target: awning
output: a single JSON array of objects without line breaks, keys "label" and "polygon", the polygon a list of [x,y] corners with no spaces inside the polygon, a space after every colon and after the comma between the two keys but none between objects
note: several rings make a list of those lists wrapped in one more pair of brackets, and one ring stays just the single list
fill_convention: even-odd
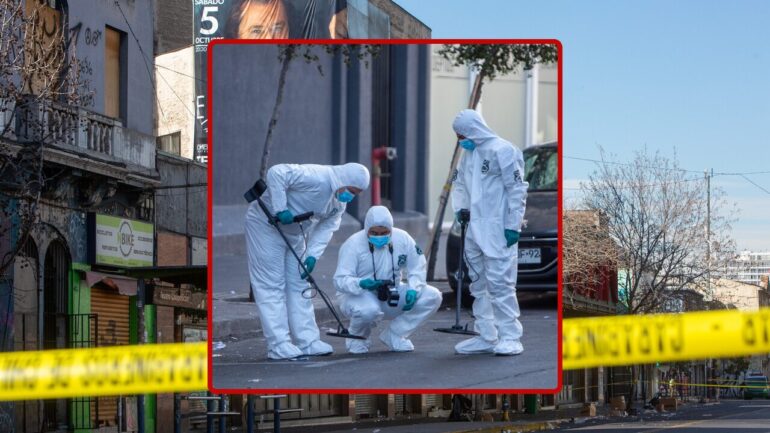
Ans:
[{"label": "awning", "polygon": [[118,291],[121,295],[134,296],[137,294],[137,279],[111,274],[90,271],[86,271],[86,281],[89,287],[92,287],[100,283]]}]

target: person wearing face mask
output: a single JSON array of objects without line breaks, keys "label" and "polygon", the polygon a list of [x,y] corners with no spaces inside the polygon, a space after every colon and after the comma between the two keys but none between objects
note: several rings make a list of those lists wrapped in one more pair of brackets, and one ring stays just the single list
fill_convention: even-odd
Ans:
[{"label": "person wearing face mask", "polygon": [[[340,250],[334,281],[343,314],[350,319],[349,331],[353,334],[367,337],[366,340],[346,339],[346,346],[350,353],[367,353],[371,345],[370,333],[372,328],[382,319],[391,319],[389,326],[382,331],[378,338],[392,351],[403,352],[414,351],[414,346],[408,338],[414,330],[438,310],[442,299],[441,293],[435,288],[426,284],[426,259],[421,250],[407,232],[393,227],[393,219],[388,209],[382,206],[373,206],[367,211],[364,229],[354,234],[344,242]],[[398,303],[378,299],[378,293],[388,279],[393,282],[398,293]],[[406,277],[406,282],[402,283],[402,272]]]},{"label": "person wearing face mask", "polygon": [[[255,200],[248,208],[245,224],[250,280],[268,348],[268,357],[272,359],[290,359],[305,355],[324,355],[332,353],[332,347],[321,340],[311,298],[302,295],[308,284],[298,263],[277,231],[270,223]],[[261,198],[273,211],[293,249],[302,257],[307,271],[312,273],[318,259],[323,253],[333,234],[339,227],[347,204],[369,186],[369,170],[364,166],[355,162],[338,166],[279,164],[268,169],[266,180],[267,189]],[[294,216],[312,211],[314,216],[304,223],[294,223]]]},{"label": "person wearing face mask", "polygon": [[478,112],[470,109],[464,109],[456,117],[452,125],[461,146],[465,149],[455,175],[452,194],[453,208],[459,220],[461,210],[470,210],[470,220],[465,242],[465,255],[471,278],[470,292],[473,297],[474,330],[481,335],[460,342],[454,348],[459,354],[490,353],[501,355],[515,355],[523,352],[521,340],[523,329],[519,319],[520,311],[516,295],[518,256],[517,244],[525,210],[528,183],[524,179],[524,164],[522,152],[492,131]]}]

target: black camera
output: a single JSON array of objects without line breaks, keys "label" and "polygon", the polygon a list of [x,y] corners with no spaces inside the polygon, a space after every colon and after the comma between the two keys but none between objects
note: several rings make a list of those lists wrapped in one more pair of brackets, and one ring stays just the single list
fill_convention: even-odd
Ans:
[{"label": "black camera", "polygon": [[400,297],[393,280],[381,280],[378,289],[377,294],[378,300],[385,302],[392,307],[397,307]]}]

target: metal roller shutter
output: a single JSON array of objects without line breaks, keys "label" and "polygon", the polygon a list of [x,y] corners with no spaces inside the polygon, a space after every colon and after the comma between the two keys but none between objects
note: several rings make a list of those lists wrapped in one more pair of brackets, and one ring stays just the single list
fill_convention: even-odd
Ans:
[{"label": "metal roller shutter", "polygon": [[[92,287],[91,294],[92,313],[97,315],[97,343],[99,347],[129,344],[129,297],[110,290]],[[104,426],[112,426],[117,425],[118,403],[118,397],[105,397],[98,400],[98,416],[97,425]]]},{"label": "metal roller shutter", "polygon": [[375,418],[377,415],[377,395],[373,394],[359,394],[354,396],[355,400],[355,412],[357,418]]},{"label": "metal roller shutter", "polygon": [[423,396],[424,400],[424,405],[428,410],[432,407],[439,409],[443,409],[443,394],[426,394]]},{"label": "metal roller shutter", "polygon": [[396,394],[394,397],[395,411],[396,415],[403,415],[405,412],[406,396],[403,394]]}]

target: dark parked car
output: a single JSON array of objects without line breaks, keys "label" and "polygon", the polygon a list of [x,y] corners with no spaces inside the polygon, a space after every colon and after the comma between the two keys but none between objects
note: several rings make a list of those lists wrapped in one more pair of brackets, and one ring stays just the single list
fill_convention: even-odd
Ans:
[{"label": "dark parked car", "polygon": [[[517,291],[555,291],[558,287],[558,159],[557,142],[528,147],[523,151],[525,163],[525,179],[529,184],[526,210],[519,243],[519,257]],[[446,253],[446,267],[451,287],[456,291],[456,280],[454,276],[459,265],[460,225],[455,221],[449,234]],[[463,288],[463,304],[468,307],[473,303],[468,288],[470,281],[466,267]]]}]

